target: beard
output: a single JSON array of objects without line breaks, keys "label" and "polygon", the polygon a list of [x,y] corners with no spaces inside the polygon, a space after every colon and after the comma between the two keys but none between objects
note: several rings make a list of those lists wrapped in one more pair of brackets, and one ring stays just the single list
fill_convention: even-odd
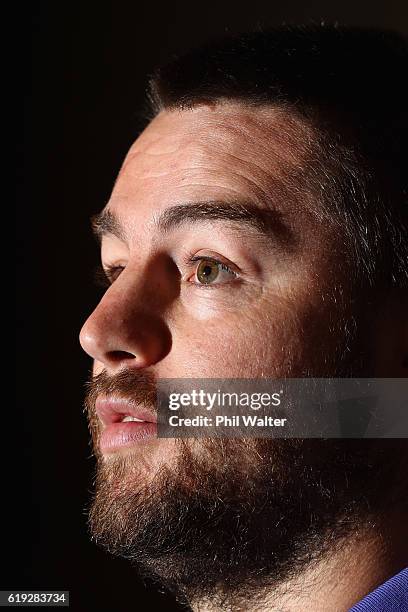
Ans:
[{"label": "beard", "polygon": [[113,393],[151,407],[155,396],[155,381],[148,375],[124,370],[113,377],[103,372],[90,381],[86,404],[97,463],[94,494],[89,510],[89,528],[94,541],[112,554],[130,560],[140,574],[158,582],[184,602],[205,599],[221,602],[238,601],[241,595],[247,600],[264,588],[276,588],[340,545],[345,539],[378,526],[387,507],[400,507],[407,501],[407,482],[402,482],[403,466],[408,451],[405,440],[345,439],[176,439],[170,460],[162,463],[151,477],[141,479],[140,457],[133,453],[111,455],[107,461],[98,450],[100,427],[95,412],[95,400],[98,395]]}]

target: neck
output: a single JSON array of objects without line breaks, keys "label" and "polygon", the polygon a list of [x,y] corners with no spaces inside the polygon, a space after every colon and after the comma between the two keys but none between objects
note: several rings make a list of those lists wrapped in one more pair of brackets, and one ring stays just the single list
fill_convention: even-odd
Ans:
[{"label": "neck", "polygon": [[394,513],[386,516],[386,520],[373,521],[370,525],[359,533],[336,545],[336,548],[319,560],[312,563],[299,575],[270,589],[266,585],[252,592],[250,599],[244,595],[217,593],[214,598],[192,602],[192,609],[196,612],[264,612],[296,612],[303,610],[345,612],[362,598],[399,571],[408,565],[408,556],[406,543],[408,539],[407,516]]}]

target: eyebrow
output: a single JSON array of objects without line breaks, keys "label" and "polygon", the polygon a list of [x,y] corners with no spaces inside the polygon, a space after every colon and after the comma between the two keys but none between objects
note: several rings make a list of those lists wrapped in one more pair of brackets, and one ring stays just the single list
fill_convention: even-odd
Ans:
[{"label": "eyebrow", "polygon": [[[247,228],[254,229],[261,235],[277,239],[287,247],[294,242],[293,232],[285,222],[281,212],[273,208],[263,209],[251,203],[240,202],[207,201],[205,202],[190,202],[173,206],[165,210],[153,220],[155,225],[161,233],[167,233],[183,225],[205,222],[219,221],[239,224]],[[99,240],[106,235],[114,235],[126,243],[126,233],[125,229],[118,219],[109,209],[105,208],[102,212],[92,217],[91,221],[93,232]]]},{"label": "eyebrow", "polygon": [[112,212],[105,208],[100,213],[96,214],[91,217],[91,228],[93,233],[98,240],[101,241],[102,237],[106,235],[113,235],[115,236],[124,242],[126,242],[126,237],[124,229],[118,219]]}]

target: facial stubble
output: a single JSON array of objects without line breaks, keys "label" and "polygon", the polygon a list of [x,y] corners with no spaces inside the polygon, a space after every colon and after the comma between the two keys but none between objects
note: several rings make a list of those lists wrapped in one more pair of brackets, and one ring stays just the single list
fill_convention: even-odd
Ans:
[{"label": "facial stubble", "polygon": [[[100,425],[95,415],[95,398],[102,393],[115,392],[123,397],[131,397],[140,403],[151,404],[155,391],[154,381],[148,376],[125,371],[110,377],[104,372],[91,381],[87,401],[88,416],[97,460],[95,491],[89,513],[89,527],[94,540],[112,554],[130,560],[140,573],[157,579],[168,589],[189,600],[210,597],[239,596],[237,585],[246,593],[264,588],[274,588],[340,545],[347,537],[367,528],[374,528],[395,487],[395,467],[404,445],[392,440],[256,439],[174,439],[173,455],[150,475],[140,460],[140,451],[103,457],[98,449]],[[378,481],[385,485],[380,494]]]}]

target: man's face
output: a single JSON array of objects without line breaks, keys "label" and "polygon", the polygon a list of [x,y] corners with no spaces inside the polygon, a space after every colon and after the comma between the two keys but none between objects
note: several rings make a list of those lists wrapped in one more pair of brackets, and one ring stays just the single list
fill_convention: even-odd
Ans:
[{"label": "man's face", "polygon": [[[310,151],[304,143],[311,138],[311,131],[277,109],[251,109],[232,104],[200,107],[191,111],[164,112],[155,118],[131,147],[104,212],[101,247],[102,265],[111,272],[113,282],[80,333],[83,348],[94,358],[94,373],[115,374],[126,369],[152,374],[156,378],[251,378],[333,374],[344,346],[345,290],[338,264],[339,240],[328,224],[319,223],[304,176]],[[164,458],[160,448],[172,443],[161,441],[149,445]]]},{"label": "man's face", "polygon": [[[99,470],[92,522],[95,534],[113,553],[161,559],[153,569],[163,576],[169,571],[169,560],[160,548],[168,535],[170,516],[177,522],[170,539],[185,561],[193,548],[195,564],[200,557],[197,542],[217,552],[220,572],[236,567],[228,556],[230,538],[244,537],[234,527],[245,524],[250,543],[259,542],[251,560],[248,544],[241,542],[254,571],[263,566],[279,558],[283,564],[296,537],[300,542],[321,508],[330,509],[326,491],[342,489],[338,482],[348,481],[346,453],[342,455],[335,441],[270,440],[199,442],[149,438],[126,446],[99,451],[99,436],[103,428],[95,413],[95,396],[108,392],[129,398],[141,375],[152,381],[162,378],[238,378],[332,376],[344,371],[344,355],[351,346],[345,323],[350,318],[351,288],[339,263],[342,259],[342,238],[327,221],[307,179],[313,153],[313,131],[283,111],[230,104],[159,113],[131,147],[97,227],[102,236],[102,263],[113,281],[81,331],[82,346],[94,359],[95,384],[87,404]],[[175,576],[189,575],[190,583],[210,576],[215,560],[191,576],[192,566],[182,568],[172,559]],[[361,467],[361,446],[354,447],[351,440],[357,487],[349,486],[350,496],[369,477]],[[211,515],[218,525],[203,534],[198,521]],[[272,521],[280,523],[285,544],[277,531],[270,533]],[[216,499],[225,501],[222,517],[216,503]],[[251,524],[257,505],[262,518]],[[301,497],[303,505],[298,514],[293,510]],[[241,569],[250,572],[241,558]],[[335,503],[342,506],[340,493]]]}]

